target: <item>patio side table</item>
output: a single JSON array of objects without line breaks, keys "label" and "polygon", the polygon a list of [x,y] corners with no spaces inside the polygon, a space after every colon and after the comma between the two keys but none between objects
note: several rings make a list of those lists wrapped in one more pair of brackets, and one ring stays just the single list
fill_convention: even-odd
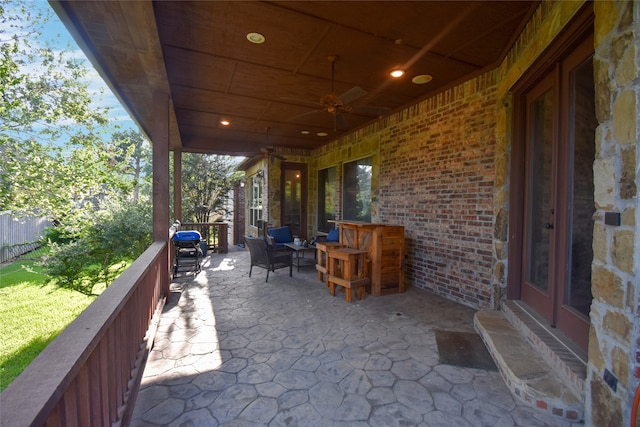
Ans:
[{"label": "patio side table", "polygon": [[297,267],[297,271],[299,272],[301,266],[308,266],[316,264],[315,257],[305,257],[305,252],[313,252],[315,255],[316,247],[312,245],[305,246],[301,245],[296,245],[292,243],[285,243],[285,247],[286,247],[295,252],[295,256],[293,259],[293,265]]}]

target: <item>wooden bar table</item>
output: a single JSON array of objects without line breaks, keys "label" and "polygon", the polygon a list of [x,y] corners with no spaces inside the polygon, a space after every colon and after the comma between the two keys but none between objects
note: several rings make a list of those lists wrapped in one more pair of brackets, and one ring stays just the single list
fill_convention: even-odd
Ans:
[{"label": "wooden bar table", "polygon": [[404,226],[380,224],[346,220],[334,220],[340,231],[339,241],[347,247],[367,250],[368,258],[371,262],[370,277],[370,283],[367,287],[367,291],[372,295],[377,296],[405,292],[404,263],[405,241]]}]

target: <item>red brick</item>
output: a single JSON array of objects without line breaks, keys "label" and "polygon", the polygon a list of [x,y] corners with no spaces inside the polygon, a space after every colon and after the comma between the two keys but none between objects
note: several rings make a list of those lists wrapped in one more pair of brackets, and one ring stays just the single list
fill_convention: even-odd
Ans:
[{"label": "red brick", "polygon": [[475,84],[455,88],[425,100],[419,111],[405,116],[386,130],[380,140],[381,155],[378,208],[380,219],[386,223],[404,225],[407,243],[406,281],[412,285],[425,289],[475,308],[491,307],[493,295],[493,197],[495,170],[495,110],[485,106],[495,104],[496,87],[492,76],[481,76]]}]

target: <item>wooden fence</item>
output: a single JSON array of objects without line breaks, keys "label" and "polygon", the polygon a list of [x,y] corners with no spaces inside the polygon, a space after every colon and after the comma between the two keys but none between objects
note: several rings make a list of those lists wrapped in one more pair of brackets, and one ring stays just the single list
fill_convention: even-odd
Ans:
[{"label": "wooden fence", "polygon": [[51,225],[46,219],[33,217],[17,219],[8,214],[0,214],[0,263],[10,261],[21,255],[34,250],[40,246],[40,238],[44,229]]}]

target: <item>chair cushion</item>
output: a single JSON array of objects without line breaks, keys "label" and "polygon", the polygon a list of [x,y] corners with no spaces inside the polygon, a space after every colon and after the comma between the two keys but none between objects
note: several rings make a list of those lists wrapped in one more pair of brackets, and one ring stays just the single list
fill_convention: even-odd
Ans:
[{"label": "chair cushion", "polygon": [[293,238],[289,226],[281,226],[283,227],[269,228],[267,231],[269,235],[273,237],[276,244],[281,244],[293,242]]},{"label": "chair cushion", "polygon": [[335,228],[333,228],[328,234],[326,237],[326,241],[329,242],[338,242],[339,240],[339,230]]}]

